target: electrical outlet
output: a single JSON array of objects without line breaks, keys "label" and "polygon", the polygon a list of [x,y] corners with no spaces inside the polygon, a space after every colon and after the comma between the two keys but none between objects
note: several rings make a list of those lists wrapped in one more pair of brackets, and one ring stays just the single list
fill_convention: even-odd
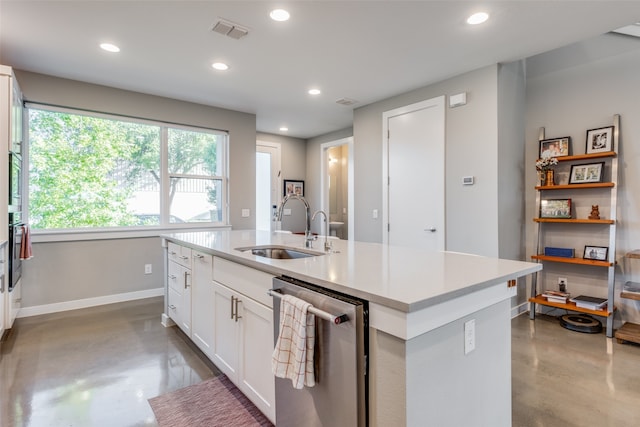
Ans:
[{"label": "electrical outlet", "polygon": [[469,353],[475,349],[475,319],[470,320],[464,323],[464,353],[465,355]]},{"label": "electrical outlet", "polygon": [[558,279],[558,283],[559,291],[564,292],[566,292],[567,286],[567,278],[563,277],[559,277]]},{"label": "electrical outlet", "polygon": [[145,264],[145,266],[144,271],[146,275],[151,274],[152,274],[152,264]]}]

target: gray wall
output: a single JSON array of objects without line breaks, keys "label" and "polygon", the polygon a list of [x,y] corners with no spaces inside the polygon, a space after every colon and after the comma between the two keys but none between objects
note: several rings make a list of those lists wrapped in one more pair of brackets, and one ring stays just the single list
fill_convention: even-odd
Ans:
[{"label": "gray wall", "polygon": [[[382,211],[382,113],[389,110],[438,96],[467,92],[467,105],[446,110],[446,163],[445,167],[446,197],[446,249],[492,256],[498,256],[498,155],[498,66],[494,65],[357,109],[354,113],[355,191],[355,240],[378,242],[382,241],[381,215],[378,219],[372,219],[372,209]],[[461,186],[462,176],[474,175],[476,184],[472,186]]]},{"label": "gray wall", "polygon": [[[229,204],[230,221],[235,229],[255,229],[255,217],[241,218],[241,209],[248,208],[255,213],[255,142],[256,138],[255,115],[200,105],[22,71],[15,71],[26,100],[31,101],[132,116],[217,129],[228,131],[230,135],[229,182],[230,191]],[[23,307],[29,307],[163,287],[162,249],[159,238],[152,238],[38,243],[34,234],[34,258],[23,264]],[[144,264],[153,264],[153,275],[143,276]]]},{"label": "gray wall", "polygon": [[[638,92],[640,85],[640,39],[607,33],[602,36],[527,59],[526,115],[526,235],[528,255],[535,253],[535,238],[532,218],[536,213],[534,188],[537,180],[534,164],[538,154],[538,131],[541,126],[545,128],[547,138],[571,136],[574,154],[585,153],[586,130],[612,125],[612,116],[617,113],[621,115],[619,162],[617,233],[617,287],[626,279],[640,280],[640,276],[630,277],[626,274],[633,266],[621,257],[627,251],[640,248],[640,130]],[[599,272],[562,266],[561,270],[546,264],[543,272],[552,283],[561,275],[569,276],[568,291],[576,295],[582,293],[604,296],[606,292],[603,282],[593,278]],[[621,318],[638,322],[640,318],[638,304],[617,298],[616,304]],[[573,242],[577,248],[590,238],[590,233],[599,233],[592,227],[584,231],[584,242]]]}]

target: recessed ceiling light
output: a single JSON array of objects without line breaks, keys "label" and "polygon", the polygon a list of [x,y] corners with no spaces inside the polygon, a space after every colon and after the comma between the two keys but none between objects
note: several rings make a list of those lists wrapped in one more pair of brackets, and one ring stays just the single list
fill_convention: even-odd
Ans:
[{"label": "recessed ceiling light", "polygon": [[212,67],[217,70],[222,71],[228,70],[229,66],[226,64],[221,62],[217,62],[212,64]]},{"label": "recessed ceiling light", "polygon": [[282,9],[276,9],[272,11],[271,10],[270,15],[271,19],[281,22],[283,21],[287,21],[290,17],[290,15],[286,10]]},{"label": "recessed ceiling light", "polygon": [[321,94],[321,91],[318,89],[315,88],[308,90],[308,93],[311,95],[317,95]]},{"label": "recessed ceiling light", "polygon": [[483,23],[488,20],[489,16],[489,14],[485,12],[477,12],[479,13],[475,13],[468,18],[466,22],[471,25],[475,25]]},{"label": "recessed ceiling light", "polygon": [[106,51],[114,53],[116,53],[120,51],[120,48],[117,46],[113,44],[107,43],[102,43],[99,47]]},{"label": "recessed ceiling light", "polygon": [[285,132],[289,130],[288,127],[282,126],[284,127],[280,127],[279,130],[283,132]]}]

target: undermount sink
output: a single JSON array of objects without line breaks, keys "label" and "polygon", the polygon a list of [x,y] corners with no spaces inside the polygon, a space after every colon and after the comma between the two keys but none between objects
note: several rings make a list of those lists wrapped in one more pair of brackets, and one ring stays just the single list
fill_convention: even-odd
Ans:
[{"label": "undermount sink", "polygon": [[294,259],[311,257],[324,255],[324,253],[309,251],[304,249],[273,245],[266,246],[256,246],[252,247],[236,248],[236,250],[243,252],[249,251],[254,255],[272,259]]}]

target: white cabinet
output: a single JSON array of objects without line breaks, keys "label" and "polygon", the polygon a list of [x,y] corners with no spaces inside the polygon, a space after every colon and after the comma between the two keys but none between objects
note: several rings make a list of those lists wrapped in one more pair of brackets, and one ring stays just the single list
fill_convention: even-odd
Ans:
[{"label": "white cabinet", "polygon": [[[168,316],[191,338],[191,293],[192,277],[190,265],[190,256],[187,256],[186,260],[178,258],[183,262],[181,263],[169,260],[168,265],[168,274],[167,281],[168,285],[167,296]],[[190,255],[190,248],[179,248],[184,249],[188,249]],[[183,264],[189,265],[188,268]]]},{"label": "white cabinet", "polygon": [[213,361],[271,421],[275,423],[275,383],[270,364],[274,343],[273,313],[271,300],[266,291],[270,289],[273,277],[265,273],[215,257],[214,262],[214,310],[215,314],[214,353]]},{"label": "white cabinet", "polygon": [[214,327],[214,297],[213,274],[213,256],[193,250],[192,253],[192,276],[191,299],[191,323],[192,339],[197,346],[212,360],[214,356],[213,351]]}]

